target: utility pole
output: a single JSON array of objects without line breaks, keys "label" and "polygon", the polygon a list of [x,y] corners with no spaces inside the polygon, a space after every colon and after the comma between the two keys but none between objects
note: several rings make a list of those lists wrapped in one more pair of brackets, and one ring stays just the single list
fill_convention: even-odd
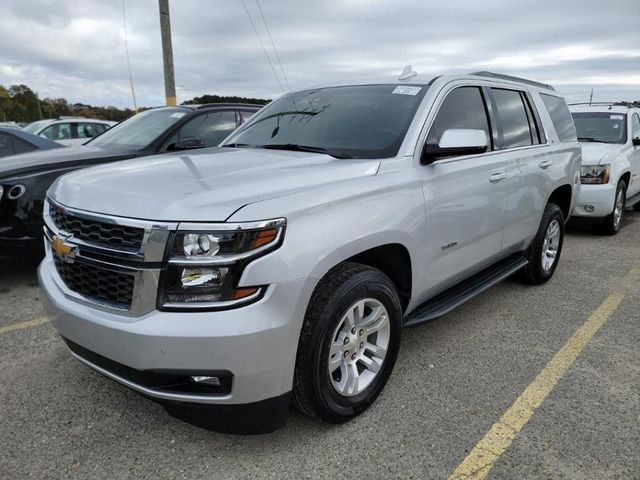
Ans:
[{"label": "utility pole", "polygon": [[593,92],[594,94],[593,87],[591,90],[589,102],[589,106],[593,105],[592,104]]},{"label": "utility pole", "polygon": [[169,7],[168,0],[159,0],[159,5],[160,23],[162,42],[164,73],[166,105],[176,105],[176,99],[175,80],[173,62],[170,20]]}]

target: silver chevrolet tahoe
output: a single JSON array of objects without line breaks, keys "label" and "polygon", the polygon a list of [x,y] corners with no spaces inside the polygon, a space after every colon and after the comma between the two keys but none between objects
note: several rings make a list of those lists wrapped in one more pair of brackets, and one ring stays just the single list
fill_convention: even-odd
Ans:
[{"label": "silver chevrolet tahoe", "polygon": [[533,285],[548,281],[558,266],[566,222],[572,212],[580,186],[581,152],[566,102],[549,85],[487,72],[424,79],[408,69],[398,78],[336,84],[292,92],[267,106],[216,148],[144,158],[78,171],[62,177],[50,188],[44,210],[46,255],[38,274],[46,296],[50,318],[74,356],[92,369],[162,404],[173,416],[219,431],[245,433],[269,432],[285,424],[290,403],[314,418],[337,424],[368,409],[385,386],[398,356],[402,329],[439,317],[514,273]]}]

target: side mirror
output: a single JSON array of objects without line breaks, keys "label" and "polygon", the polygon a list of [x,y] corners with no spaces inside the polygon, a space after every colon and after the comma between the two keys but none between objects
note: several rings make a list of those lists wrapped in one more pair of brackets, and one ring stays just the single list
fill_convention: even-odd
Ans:
[{"label": "side mirror", "polygon": [[456,156],[470,155],[483,153],[487,151],[488,146],[486,133],[482,130],[470,129],[447,129],[443,133],[438,144],[426,144],[422,154],[422,164],[428,164],[433,163],[437,158]]},{"label": "side mirror", "polygon": [[640,146],[640,137],[638,138],[633,138],[632,141],[633,146]]},{"label": "side mirror", "polygon": [[181,139],[174,143],[169,145],[167,149],[169,151],[196,149],[205,147],[204,142],[200,138],[194,137],[187,137],[182,139]]}]

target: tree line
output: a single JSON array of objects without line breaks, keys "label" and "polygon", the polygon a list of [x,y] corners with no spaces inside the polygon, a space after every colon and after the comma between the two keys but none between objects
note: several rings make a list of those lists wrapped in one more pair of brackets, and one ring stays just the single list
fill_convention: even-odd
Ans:
[{"label": "tree line", "polygon": [[[42,119],[64,116],[79,116],[114,121],[121,121],[133,115],[135,111],[128,108],[123,109],[112,106],[103,107],[77,103],[69,103],[65,98],[46,98],[40,99],[37,94],[26,85],[12,85],[7,88],[0,84],[0,122],[13,121],[20,123],[27,123]],[[231,96],[205,95],[183,102],[183,104],[220,103],[236,103],[267,104],[269,100]],[[139,111],[146,109],[141,107]]]}]

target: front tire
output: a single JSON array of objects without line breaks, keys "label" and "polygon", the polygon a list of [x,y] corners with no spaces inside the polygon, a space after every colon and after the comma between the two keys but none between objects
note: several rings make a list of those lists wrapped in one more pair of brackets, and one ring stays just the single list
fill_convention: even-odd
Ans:
[{"label": "front tire", "polygon": [[548,281],[553,275],[557,267],[562,249],[564,238],[564,216],[561,209],[556,205],[552,203],[548,203],[545,208],[541,222],[537,233],[532,243],[526,252],[526,256],[529,261],[528,265],[522,270],[522,278],[529,283],[536,285],[542,284]]},{"label": "front tire", "polygon": [[600,232],[605,235],[615,235],[620,231],[624,215],[626,204],[626,194],[627,186],[624,180],[619,181],[614,199],[614,208],[610,215],[605,217],[599,227]]},{"label": "front tire", "polygon": [[399,351],[402,321],[402,310],[397,291],[392,281],[380,270],[356,263],[346,262],[332,269],[320,282],[313,293],[303,324],[299,343],[294,376],[293,403],[302,412],[314,418],[331,423],[340,423],[351,419],[364,411],[373,403],[384,387],[391,373]]}]

